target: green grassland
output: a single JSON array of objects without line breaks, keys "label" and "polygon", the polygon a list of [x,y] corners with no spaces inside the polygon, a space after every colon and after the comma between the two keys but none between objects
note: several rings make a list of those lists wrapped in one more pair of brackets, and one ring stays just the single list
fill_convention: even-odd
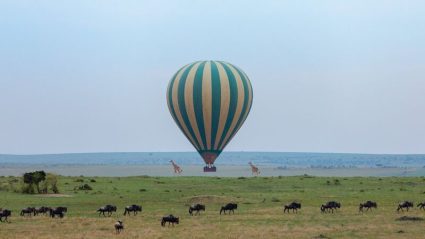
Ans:
[{"label": "green grassland", "polygon": [[[11,209],[13,213],[10,223],[0,223],[0,238],[182,238],[425,238],[425,221],[401,221],[395,220],[403,216],[425,217],[425,212],[415,208],[409,212],[397,213],[395,209],[399,201],[412,200],[416,204],[420,201],[425,201],[425,178],[421,177],[398,178],[394,177],[346,177],[314,177],[306,176],[281,177],[224,178],[212,177],[149,177],[145,176],[116,178],[100,177],[59,177],[60,195],[27,195],[5,190],[5,186],[17,179],[12,177],[1,177],[0,207]],[[68,206],[68,212],[64,219],[52,219],[46,216],[28,217],[19,216],[19,210],[25,206]],[[329,200],[341,201],[342,207],[336,214],[320,214],[319,206]],[[111,217],[99,217],[95,210],[105,204],[114,204],[118,206],[118,212]],[[160,227],[161,216],[172,214],[180,217],[180,224],[173,227]],[[189,204],[198,202],[206,204],[206,212],[199,216],[189,216],[188,211]],[[282,206],[294,200],[301,202],[303,208],[296,214],[284,214]],[[234,215],[219,215],[220,206],[228,202],[238,202],[238,209]],[[378,209],[371,212],[363,213],[358,212],[359,203],[368,200],[378,201]],[[144,212],[136,216],[123,216],[124,205],[141,204]],[[118,219],[123,219],[126,228],[122,234],[116,235],[112,225]],[[83,183],[89,184],[94,190],[84,191],[74,189]]]}]

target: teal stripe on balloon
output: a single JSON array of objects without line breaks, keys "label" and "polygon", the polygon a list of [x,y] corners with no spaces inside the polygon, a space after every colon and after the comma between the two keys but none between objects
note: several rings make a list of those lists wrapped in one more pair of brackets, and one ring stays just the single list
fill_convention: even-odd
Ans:
[{"label": "teal stripe on balloon", "polygon": [[202,62],[199,66],[195,74],[195,76],[193,88],[193,98],[194,108],[196,120],[198,126],[198,130],[200,133],[201,139],[206,150],[208,148],[206,144],[205,131],[204,120],[203,115],[202,94],[203,73],[206,62]]},{"label": "teal stripe on balloon", "polygon": [[221,101],[221,88],[218,69],[215,62],[211,60],[211,67],[212,89],[212,120],[211,139],[211,143],[210,148],[214,150],[215,141],[218,129],[218,124],[220,115]]},{"label": "teal stripe on balloon", "polygon": [[235,77],[231,71],[226,64],[221,63],[223,62],[217,62],[224,68],[227,75],[228,80],[230,89],[230,101],[228,114],[223,132],[223,133],[219,142],[218,147],[218,148],[222,148],[220,147],[223,143],[227,142],[223,142],[230,128],[231,124],[233,120],[237,105],[238,95],[237,83]]},{"label": "teal stripe on balloon", "polygon": [[193,130],[193,126],[191,125],[189,120],[188,115],[185,104],[185,88],[187,77],[190,71],[197,62],[195,62],[184,71],[186,72],[183,73],[178,86],[178,102],[180,110],[184,123],[188,129],[188,130],[195,142],[197,148],[201,148]]}]

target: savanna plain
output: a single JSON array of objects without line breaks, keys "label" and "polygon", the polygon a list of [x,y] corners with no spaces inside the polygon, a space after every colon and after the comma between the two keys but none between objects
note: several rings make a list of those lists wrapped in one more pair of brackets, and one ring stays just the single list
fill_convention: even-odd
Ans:
[{"label": "savanna plain", "polygon": [[[304,175],[302,176],[278,177],[161,177],[138,176],[134,177],[59,177],[59,194],[31,195],[14,192],[11,188],[19,186],[20,177],[0,177],[0,207],[12,210],[11,223],[0,222],[0,238],[165,238],[424,238],[425,221],[419,219],[425,217],[425,212],[416,208],[416,204],[425,200],[425,177],[317,177]],[[68,206],[68,212],[64,218],[51,218],[47,216],[23,217],[18,215],[21,209],[30,206]],[[341,202],[342,206],[336,213],[321,213],[320,205],[332,200]],[[110,217],[99,216],[96,210],[106,204],[116,204],[119,210]],[[180,218],[180,225],[160,227],[161,217],[172,214]],[[141,204],[144,210],[136,216],[123,216],[124,207],[133,204]],[[238,203],[238,209],[232,215],[219,215],[220,207],[229,202]],[[360,213],[358,209],[360,203],[368,200],[377,201],[378,208],[368,212]],[[189,216],[188,207],[194,203],[206,204],[206,211],[197,216]],[[293,201],[301,202],[302,208],[296,213],[283,213],[283,205]],[[398,203],[405,200],[414,201],[415,207],[407,212],[396,212]],[[119,219],[123,220],[126,229],[121,233],[116,235],[113,224]],[[79,190],[81,184],[88,184],[93,190]],[[401,220],[415,216],[418,220]]]}]

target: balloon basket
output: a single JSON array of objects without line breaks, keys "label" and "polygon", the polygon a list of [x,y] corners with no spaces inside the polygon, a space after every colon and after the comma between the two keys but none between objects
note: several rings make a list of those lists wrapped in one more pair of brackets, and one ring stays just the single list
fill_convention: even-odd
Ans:
[{"label": "balloon basket", "polygon": [[204,172],[216,172],[216,167],[214,166],[210,167],[206,166],[203,168]]}]

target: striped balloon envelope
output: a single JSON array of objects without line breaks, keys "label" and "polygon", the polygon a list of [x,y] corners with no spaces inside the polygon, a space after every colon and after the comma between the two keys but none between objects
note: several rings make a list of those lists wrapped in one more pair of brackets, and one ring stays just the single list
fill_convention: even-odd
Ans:
[{"label": "striped balloon envelope", "polygon": [[251,84],[246,74],[239,68],[231,64],[220,61],[199,61],[187,65],[181,68],[171,79],[167,90],[167,101],[170,112],[176,123],[187,138],[203,158],[208,167],[213,167],[214,162],[226,146],[242,126],[250,111],[253,99],[253,92]]}]

